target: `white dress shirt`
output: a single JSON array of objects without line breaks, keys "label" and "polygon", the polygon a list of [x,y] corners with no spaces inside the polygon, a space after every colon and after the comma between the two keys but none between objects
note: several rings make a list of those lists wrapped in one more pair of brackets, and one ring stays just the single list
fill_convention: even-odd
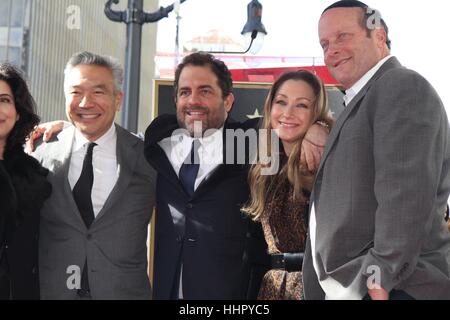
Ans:
[{"label": "white dress shirt", "polygon": [[[358,294],[356,289],[351,287],[344,287],[337,281],[330,277],[318,281],[326,294],[325,299],[330,300],[361,300],[363,297]],[[344,100],[346,107],[353,99],[375,74],[386,61],[392,56],[390,55],[381,60],[350,88],[345,93]],[[313,201],[311,208],[310,220],[309,224],[311,247],[313,261],[313,265],[317,275],[319,274],[315,247],[316,237],[316,221],[315,204]],[[354,285],[359,285],[355,283]]]},{"label": "white dress shirt", "polygon": [[347,106],[360,91],[368,82],[385,62],[392,57],[392,55],[388,55],[388,56],[384,58],[381,60],[360,79],[355,83],[352,87],[345,91],[345,94],[343,98],[344,100],[345,105]]},{"label": "white dress shirt", "polygon": [[[94,142],[97,144],[93,149],[93,158],[92,162],[94,174],[93,186],[91,196],[95,218],[104,205],[116,183],[119,175],[116,154],[117,135],[114,122],[110,129],[101,137]],[[77,130],[75,130],[75,137],[73,142],[68,177],[71,189],[73,189],[81,174],[84,159],[89,141]]]},{"label": "white dress shirt", "polygon": [[[206,137],[199,138],[200,145],[198,149],[199,159],[199,169],[195,183],[194,190],[196,190],[200,183],[208,177],[217,166],[223,163],[223,127]],[[183,163],[190,153],[192,147],[192,143],[195,138],[187,135],[187,131],[183,130],[182,131],[162,140],[158,143],[167,156],[177,176]]]}]

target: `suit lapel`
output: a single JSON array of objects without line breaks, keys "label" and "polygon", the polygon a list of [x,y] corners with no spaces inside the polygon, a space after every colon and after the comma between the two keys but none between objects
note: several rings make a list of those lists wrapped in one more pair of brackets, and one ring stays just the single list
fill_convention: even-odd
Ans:
[{"label": "suit lapel", "polygon": [[118,172],[118,178],[115,185],[93,223],[94,224],[113,206],[115,202],[122,198],[122,195],[126,190],[133,176],[133,174],[137,160],[140,156],[136,147],[137,141],[136,141],[128,136],[129,133],[119,126],[116,125],[117,135],[116,148],[116,152]]},{"label": "suit lapel", "polygon": [[149,159],[151,164],[158,173],[163,176],[168,181],[176,188],[178,188],[180,192],[185,192],[178,178],[177,174],[174,170],[169,159],[168,159],[166,154],[160,146],[156,143],[150,146],[148,152],[152,154],[152,157]]},{"label": "suit lapel", "polygon": [[317,172],[317,175],[319,175],[327,158],[337,139],[345,122],[353,111],[355,109],[359,106],[361,101],[373,83],[382,75],[388,70],[393,68],[402,67],[398,61],[394,56],[385,62],[375,74],[368,82],[352,100],[349,105],[345,107],[344,111],[340,115],[331,131]]},{"label": "suit lapel", "polygon": [[72,147],[75,131],[75,127],[72,126],[62,131],[58,136],[57,134],[57,140],[60,142],[56,148],[52,149],[50,156],[52,160],[55,174],[63,178],[68,185],[68,173],[70,164]]},{"label": "suit lapel", "polygon": [[[174,115],[162,115],[152,122],[146,132],[145,138],[146,140],[146,156],[153,168],[176,188],[181,192],[185,193],[177,174],[173,168],[170,161],[163,150],[158,144],[159,141],[170,136],[176,129],[179,129],[178,123]],[[221,164],[211,172],[199,185],[195,191],[193,197],[197,197],[201,194],[208,190],[208,186],[219,182],[223,179],[237,170],[242,170],[246,166],[240,165],[229,165]],[[223,163],[226,163],[226,129],[241,129],[245,130],[256,126],[256,122],[248,122],[246,127],[241,127],[242,124],[234,122],[228,118],[224,125],[223,136],[224,142]],[[237,148],[235,145],[234,155],[237,156]]]},{"label": "suit lapel", "polygon": [[213,184],[218,184],[218,182],[224,179],[230,174],[229,169],[230,165],[227,165],[221,164],[216,168],[204,179],[203,179],[195,191],[193,197],[197,197],[206,191],[209,190],[209,185]]},{"label": "suit lapel", "polygon": [[54,172],[56,181],[55,185],[59,186],[63,186],[65,197],[68,201],[68,205],[74,209],[69,212],[75,212],[78,214],[72,215],[76,221],[78,226],[81,230],[85,230],[86,228],[85,224],[82,218],[74,199],[71,187],[68,180],[71,157],[72,146],[74,138],[75,131],[75,127],[71,126],[58,134],[57,139],[59,142],[56,148],[52,152],[51,158],[54,162]]},{"label": "suit lapel", "polygon": [[[223,163],[214,169],[200,184],[195,191],[194,197],[196,197],[208,190],[210,185],[217,185],[226,178],[231,176],[242,170],[246,170],[246,165],[242,164],[237,164],[237,158],[239,153],[242,153],[242,150],[238,150],[238,143],[234,142],[233,146],[234,164],[227,164],[227,153],[231,151],[226,148],[230,145],[227,141],[227,137],[226,133],[227,129],[232,129],[234,130],[239,129],[246,130],[249,128],[240,128],[239,126],[240,124],[235,122],[231,120],[227,120],[224,125],[223,136]],[[244,154],[246,155],[245,162],[247,165],[249,162],[249,147],[246,143]]]},{"label": "suit lapel", "polygon": [[158,172],[158,176],[162,176],[173,185],[173,187],[178,189],[180,192],[185,193],[177,174],[174,170],[169,159],[163,149],[157,144],[164,139],[171,136],[175,130],[180,128],[175,115],[170,115],[166,114],[158,117],[152,121],[146,131],[145,138],[145,156],[150,165]]},{"label": "suit lapel", "polygon": [[311,211],[311,206],[315,202],[316,192],[316,188],[319,183],[321,183],[321,179],[322,171],[324,164],[339,136],[343,126],[353,111],[354,110],[359,107],[360,103],[370,88],[372,84],[388,70],[394,68],[402,67],[401,65],[395,57],[392,57],[385,62],[375,74],[346,107],[337,120],[331,131],[323,154],[321,160],[316,176],[315,183],[310,198],[310,207],[309,214]]},{"label": "suit lapel", "polygon": [[[161,175],[182,193],[186,194],[186,193],[178,177],[164,151],[157,145],[152,145],[149,150],[152,154],[151,164],[157,172]],[[216,168],[201,182],[195,191],[193,197],[196,197],[204,191],[208,189],[208,184],[222,178],[227,175],[230,166],[221,164]]]},{"label": "suit lapel", "polygon": [[363,98],[368,89],[368,84],[355,96],[349,105],[345,107],[344,111],[341,114],[337,120],[330,133],[321,161],[319,166],[318,173],[320,172],[327,157],[328,157],[329,153],[337,139],[339,135],[343,125],[349,116],[356,107],[361,99]]}]

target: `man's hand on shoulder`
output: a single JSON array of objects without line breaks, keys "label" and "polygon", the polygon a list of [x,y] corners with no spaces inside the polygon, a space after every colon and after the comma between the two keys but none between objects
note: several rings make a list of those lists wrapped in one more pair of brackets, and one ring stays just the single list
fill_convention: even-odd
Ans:
[{"label": "man's hand on shoulder", "polygon": [[64,121],[60,120],[56,120],[58,121],[49,122],[38,125],[28,138],[25,147],[25,151],[30,155],[35,149],[35,141],[42,137],[43,142],[48,142],[52,137],[60,132],[64,127]]}]

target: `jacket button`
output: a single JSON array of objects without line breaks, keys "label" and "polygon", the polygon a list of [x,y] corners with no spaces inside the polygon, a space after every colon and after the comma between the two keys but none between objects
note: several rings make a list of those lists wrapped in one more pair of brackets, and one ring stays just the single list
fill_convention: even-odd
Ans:
[{"label": "jacket button", "polygon": [[87,239],[90,240],[92,239],[92,234],[87,234]]},{"label": "jacket button", "polygon": [[37,272],[37,268],[35,267],[33,267],[32,272],[32,274],[36,274]]},{"label": "jacket button", "polygon": [[187,203],[186,208],[191,209],[193,208],[193,204],[191,203]]}]

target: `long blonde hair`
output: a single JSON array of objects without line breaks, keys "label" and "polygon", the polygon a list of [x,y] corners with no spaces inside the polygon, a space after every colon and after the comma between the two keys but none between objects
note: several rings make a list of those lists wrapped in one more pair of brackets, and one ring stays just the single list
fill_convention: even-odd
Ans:
[{"label": "long blonde hair", "polygon": [[[270,132],[272,131],[271,120],[271,113],[273,102],[278,91],[283,84],[289,80],[304,81],[312,88],[315,96],[313,111],[313,118],[311,125],[315,122],[320,120],[331,124],[330,119],[325,88],[322,82],[317,76],[310,72],[305,70],[284,73],[275,81],[266,99],[264,107],[264,116],[261,124],[260,129],[267,129],[260,132],[266,132],[269,136],[267,143],[258,147],[265,149],[259,154],[267,154],[272,160],[275,156],[279,160],[280,150],[271,150]],[[252,166],[249,172],[249,184],[251,193],[251,197],[249,205],[241,209],[255,220],[259,220],[263,213],[267,199],[270,184],[273,180],[273,176],[262,174],[263,169],[271,165],[258,162]],[[303,164],[300,163],[301,145],[301,139],[292,149],[286,162],[279,170],[278,174],[286,176],[293,187],[295,200],[303,200],[302,188],[310,189],[312,185],[312,175]]]}]

